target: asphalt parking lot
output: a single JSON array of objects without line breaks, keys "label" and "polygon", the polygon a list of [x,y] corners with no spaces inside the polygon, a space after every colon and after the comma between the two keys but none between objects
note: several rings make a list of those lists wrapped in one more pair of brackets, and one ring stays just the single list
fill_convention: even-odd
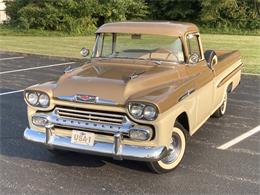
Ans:
[{"label": "asphalt parking lot", "polygon": [[23,140],[23,131],[27,125],[26,106],[23,100],[22,90],[31,85],[57,79],[67,64],[78,66],[78,62],[59,59],[53,59],[30,55],[26,56],[1,52],[0,57],[0,184],[0,194],[99,194],[103,193],[112,194],[208,194],[260,194],[260,132],[256,133],[240,141],[227,149],[217,149],[222,145],[247,132],[260,126],[260,76],[243,75],[241,84],[234,93],[229,95],[227,113],[222,119],[211,119],[192,137],[187,149],[184,160],[176,170],[170,173],[162,175],[157,175],[150,172],[144,163],[132,161],[117,161],[107,158],[75,153],[68,153],[64,156],[55,156],[47,151],[44,146]]}]

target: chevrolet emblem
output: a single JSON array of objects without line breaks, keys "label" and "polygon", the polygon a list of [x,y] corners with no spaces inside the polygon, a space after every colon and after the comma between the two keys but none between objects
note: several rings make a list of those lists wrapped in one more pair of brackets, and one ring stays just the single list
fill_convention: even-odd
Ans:
[{"label": "chevrolet emblem", "polygon": [[98,98],[99,97],[88,95],[76,95],[75,94],[74,99],[76,102],[86,103],[90,103],[95,104]]}]

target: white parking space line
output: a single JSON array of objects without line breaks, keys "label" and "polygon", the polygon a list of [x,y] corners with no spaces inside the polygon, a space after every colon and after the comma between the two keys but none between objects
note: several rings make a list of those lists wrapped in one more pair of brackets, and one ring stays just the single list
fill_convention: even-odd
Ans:
[{"label": "white parking space line", "polygon": [[30,68],[22,69],[8,71],[0,72],[0,75],[11,73],[17,72],[21,72],[30,70],[41,69],[52,67],[58,66],[62,66],[67,65],[74,64],[77,62],[65,62],[67,63],[62,63],[49,65],[39,66]]},{"label": "white parking space line", "polygon": [[1,93],[0,92],[0,96],[9,95],[10,94],[19,93],[24,91],[24,89],[20,90],[12,91]]},{"label": "white parking space line", "polygon": [[260,126],[258,126],[253,129],[239,136],[224,144],[218,147],[217,148],[217,149],[224,150],[225,150],[238,143],[242,141],[250,136],[251,136],[256,133],[260,131]]},{"label": "white parking space line", "polygon": [[4,58],[0,58],[0,61],[8,60],[19,59],[23,59],[25,57],[21,56],[19,57],[12,57]]}]

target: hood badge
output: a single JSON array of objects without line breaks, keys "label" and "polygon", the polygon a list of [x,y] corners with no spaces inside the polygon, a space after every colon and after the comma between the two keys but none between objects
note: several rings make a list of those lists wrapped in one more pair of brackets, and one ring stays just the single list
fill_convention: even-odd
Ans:
[{"label": "hood badge", "polygon": [[78,94],[74,96],[74,101],[84,103],[90,103],[94,104],[97,103],[99,98],[95,96],[87,95],[78,95]]},{"label": "hood badge", "polygon": [[60,96],[56,97],[58,100],[74,102],[90,104],[94,104],[107,105],[117,105],[119,104],[115,102],[115,101],[107,99],[103,99],[96,96],[90,95],[84,95],[76,94],[78,95],[70,96]]}]

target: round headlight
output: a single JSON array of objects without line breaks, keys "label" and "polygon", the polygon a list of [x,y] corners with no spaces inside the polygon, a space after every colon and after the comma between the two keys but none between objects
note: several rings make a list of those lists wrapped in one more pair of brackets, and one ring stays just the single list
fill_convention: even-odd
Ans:
[{"label": "round headlight", "polygon": [[141,118],[143,114],[143,110],[144,106],[140,104],[134,104],[130,106],[130,113],[131,113],[133,117],[137,118]]},{"label": "round headlight", "polygon": [[30,92],[32,93],[28,93],[27,96],[27,101],[32,105],[36,105],[38,101],[38,96],[36,92]]},{"label": "round headlight", "polygon": [[41,94],[39,97],[39,104],[43,107],[47,107],[49,104],[49,99],[48,95],[44,94]]},{"label": "round headlight", "polygon": [[146,106],[144,109],[143,115],[145,119],[150,120],[154,120],[157,114],[157,111],[155,107],[148,105],[150,106]]}]

